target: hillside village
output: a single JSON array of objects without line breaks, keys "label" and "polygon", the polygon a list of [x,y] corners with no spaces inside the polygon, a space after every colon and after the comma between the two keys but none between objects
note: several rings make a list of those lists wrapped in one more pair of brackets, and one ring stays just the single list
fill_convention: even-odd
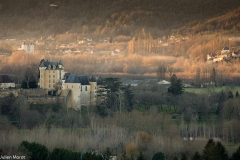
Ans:
[{"label": "hillside village", "polygon": [[[3,56],[10,56],[12,52],[18,52],[22,51],[27,54],[34,54],[34,52],[38,52],[55,55],[56,54],[84,54],[84,53],[101,55],[105,53],[112,56],[123,54],[129,54],[129,51],[127,49],[127,44],[131,39],[130,37],[126,36],[107,37],[91,36],[87,36],[79,35],[76,33],[72,33],[66,32],[65,34],[57,35],[42,36],[39,38],[33,38],[19,39],[13,38],[1,40],[2,44],[2,53],[0,49],[0,54]],[[170,47],[181,42],[186,42],[189,38],[188,36],[178,36],[178,38],[172,35],[172,36],[155,37],[152,41],[152,46],[153,50],[158,50],[159,48],[163,48]],[[107,48],[102,48],[98,46],[103,45],[110,46]],[[6,50],[5,44],[8,46]]]},{"label": "hillside village", "polygon": [[207,56],[207,61],[210,62],[216,62],[229,61],[233,58],[237,58],[240,57],[240,50],[237,50],[237,52],[234,48],[231,50],[228,48],[230,47],[224,47],[221,51],[220,53],[209,53]]}]

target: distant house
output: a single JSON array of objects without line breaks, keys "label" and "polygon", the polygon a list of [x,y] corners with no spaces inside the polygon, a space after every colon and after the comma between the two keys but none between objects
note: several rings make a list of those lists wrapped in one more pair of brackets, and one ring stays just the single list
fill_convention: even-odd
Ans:
[{"label": "distant house", "polygon": [[18,50],[24,50],[26,54],[27,53],[33,54],[34,52],[34,45],[31,41],[31,43],[27,43],[23,42],[17,49]]},{"label": "distant house", "polygon": [[8,75],[0,75],[0,88],[5,88],[3,89],[8,88],[15,88],[15,82],[14,82],[10,79]]},{"label": "distant house", "polygon": [[0,56],[7,56],[12,54],[12,52],[7,50],[0,50]]},{"label": "distant house", "polygon": [[141,82],[141,80],[125,80],[125,82],[124,80],[122,84],[126,86],[130,85],[131,86],[135,86],[135,87],[139,85]]},{"label": "distant house", "polygon": [[171,83],[171,82],[164,80],[160,81],[157,83],[160,85],[170,85]]},{"label": "distant house", "polygon": [[184,83],[183,86],[185,88],[193,88],[193,85],[192,84]]},{"label": "distant house", "polygon": [[207,56],[207,60],[214,60],[212,59],[217,58],[217,54],[215,53],[209,53]]},{"label": "distant house", "polygon": [[104,39],[103,42],[105,43],[109,43],[109,40],[108,39]]},{"label": "distant house", "polygon": [[143,85],[150,86],[154,86],[152,85],[158,84],[158,79],[146,79],[142,81],[143,83]]},{"label": "distant house", "polygon": [[233,51],[232,53],[232,57],[236,58],[240,56],[240,50],[236,51]]},{"label": "distant house", "polygon": [[111,52],[111,56],[119,55],[120,54],[120,50],[118,49],[115,50]]},{"label": "distant house", "polygon": [[166,41],[165,43],[161,43],[161,46],[165,47],[169,45],[168,44]]},{"label": "distant house", "polygon": [[57,4],[50,4],[50,7],[57,7]]},{"label": "distant house", "polygon": [[220,62],[224,60],[224,58],[227,58],[223,55],[219,55],[219,56],[214,58],[213,61],[214,62]]},{"label": "distant house", "polygon": [[84,75],[70,74],[71,75],[67,75],[62,81],[62,89],[64,90],[68,89],[71,90],[73,102],[72,103],[72,108],[79,109],[81,109],[82,104],[84,106],[95,105],[90,103],[93,103],[97,100],[94,100],[96,96],[96,92],[97,86],[96,82],[92,77],[90,81],[87,76],[88,75]]},{"label": "distant house", "polygon": [[228,54],[230,51],[228,47],[224,47],[221,51],[221,54],[224,55]]},{"label": "distant house", "polygon": [[87,38],[88,43],[89,42],[92,42],[92,38]]}]

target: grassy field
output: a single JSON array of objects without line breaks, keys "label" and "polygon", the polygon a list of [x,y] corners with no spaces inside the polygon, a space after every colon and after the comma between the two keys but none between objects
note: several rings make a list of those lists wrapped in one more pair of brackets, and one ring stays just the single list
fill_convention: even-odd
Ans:
[{"label": "grassy field", "polygon": [[185,88],[184,91],[186,92],[190,92],[200,94],[216,93],[218,93],[222,91],[222,90],[225,91],[229,91],[231,90],[235,96],[236,91],[239,91],[240,93],[240,86],[226,86],[218,87],[210,86],[212,87],[204,88]]}]

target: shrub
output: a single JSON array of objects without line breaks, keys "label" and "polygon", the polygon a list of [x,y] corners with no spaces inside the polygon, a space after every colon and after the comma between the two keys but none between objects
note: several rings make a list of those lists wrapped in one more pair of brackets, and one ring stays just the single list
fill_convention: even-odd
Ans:
[{"label": "shrub", "polygon": [[79,159],[81,155],[81,153],[80,152],[76,152],[61,148],[55,148],[51,153],[48,158],[48,160],[64,160],[68,159],[75,160],[79,160]]},{"label": "shrub", "polygon": [[22,141],[22,143],[20,145],[19,150],[20,152],[25,154],[30,157],[30,160],[40,160],[47,159],[47,158],[49,154],[49,150],[44,145],[36,143],[37,142],[33,142],[31,143],[26,141]]},{"label": "shrub", "polygon": [[165,158],[164,153],[160,152],[158,152],[155,154],[154,155],[152,159],[153,160],[165,160]]}]

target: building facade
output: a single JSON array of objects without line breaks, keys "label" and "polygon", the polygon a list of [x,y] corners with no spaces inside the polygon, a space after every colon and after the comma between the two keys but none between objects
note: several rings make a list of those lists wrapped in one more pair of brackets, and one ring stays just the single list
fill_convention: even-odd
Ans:
[{"label": "building facade", "polygon": [[[40,88],[50,90],[59,89],[63,91],[65,90],[69,90],[69,94],[70,93],[68,107],[73,108],[77,110],[81,110],[81,106],[92,106],[96,105],[96,96],[97,84],[96,79],[92,76],[89,80],[87,76],[88,75],[80,75],[68,73],[64,71],[64,68],[61,61],[57,62],[51,62],[43,60],[41,61],[39,68],[40,73],[39,86]],[[62,86],[58,89],[57,86]]]},{"label": "building facade", "polygon": [[42,89],[46,89],[51,90],[56,88],[56,84],[60,82],[64,77],[65,73],[63,65],[61,60],[58,62],[51,62],[47,60],[42,60],[39,67],[40,76],[39,83],[39,87]]},{"label": "building facade", "polygon": [[0,75],[0,88],[6,89],[7,88],[15,88],[15,82],[12,81],[8,75]]},{"label": "building facade", "polygon": [[32,43],[27,44],[27,42],[26,44],[25,42],[21,44],[18,48],[18,50],[24,50],[26,54],[27,53],[32,54],[34,53],[34,44]]}]

